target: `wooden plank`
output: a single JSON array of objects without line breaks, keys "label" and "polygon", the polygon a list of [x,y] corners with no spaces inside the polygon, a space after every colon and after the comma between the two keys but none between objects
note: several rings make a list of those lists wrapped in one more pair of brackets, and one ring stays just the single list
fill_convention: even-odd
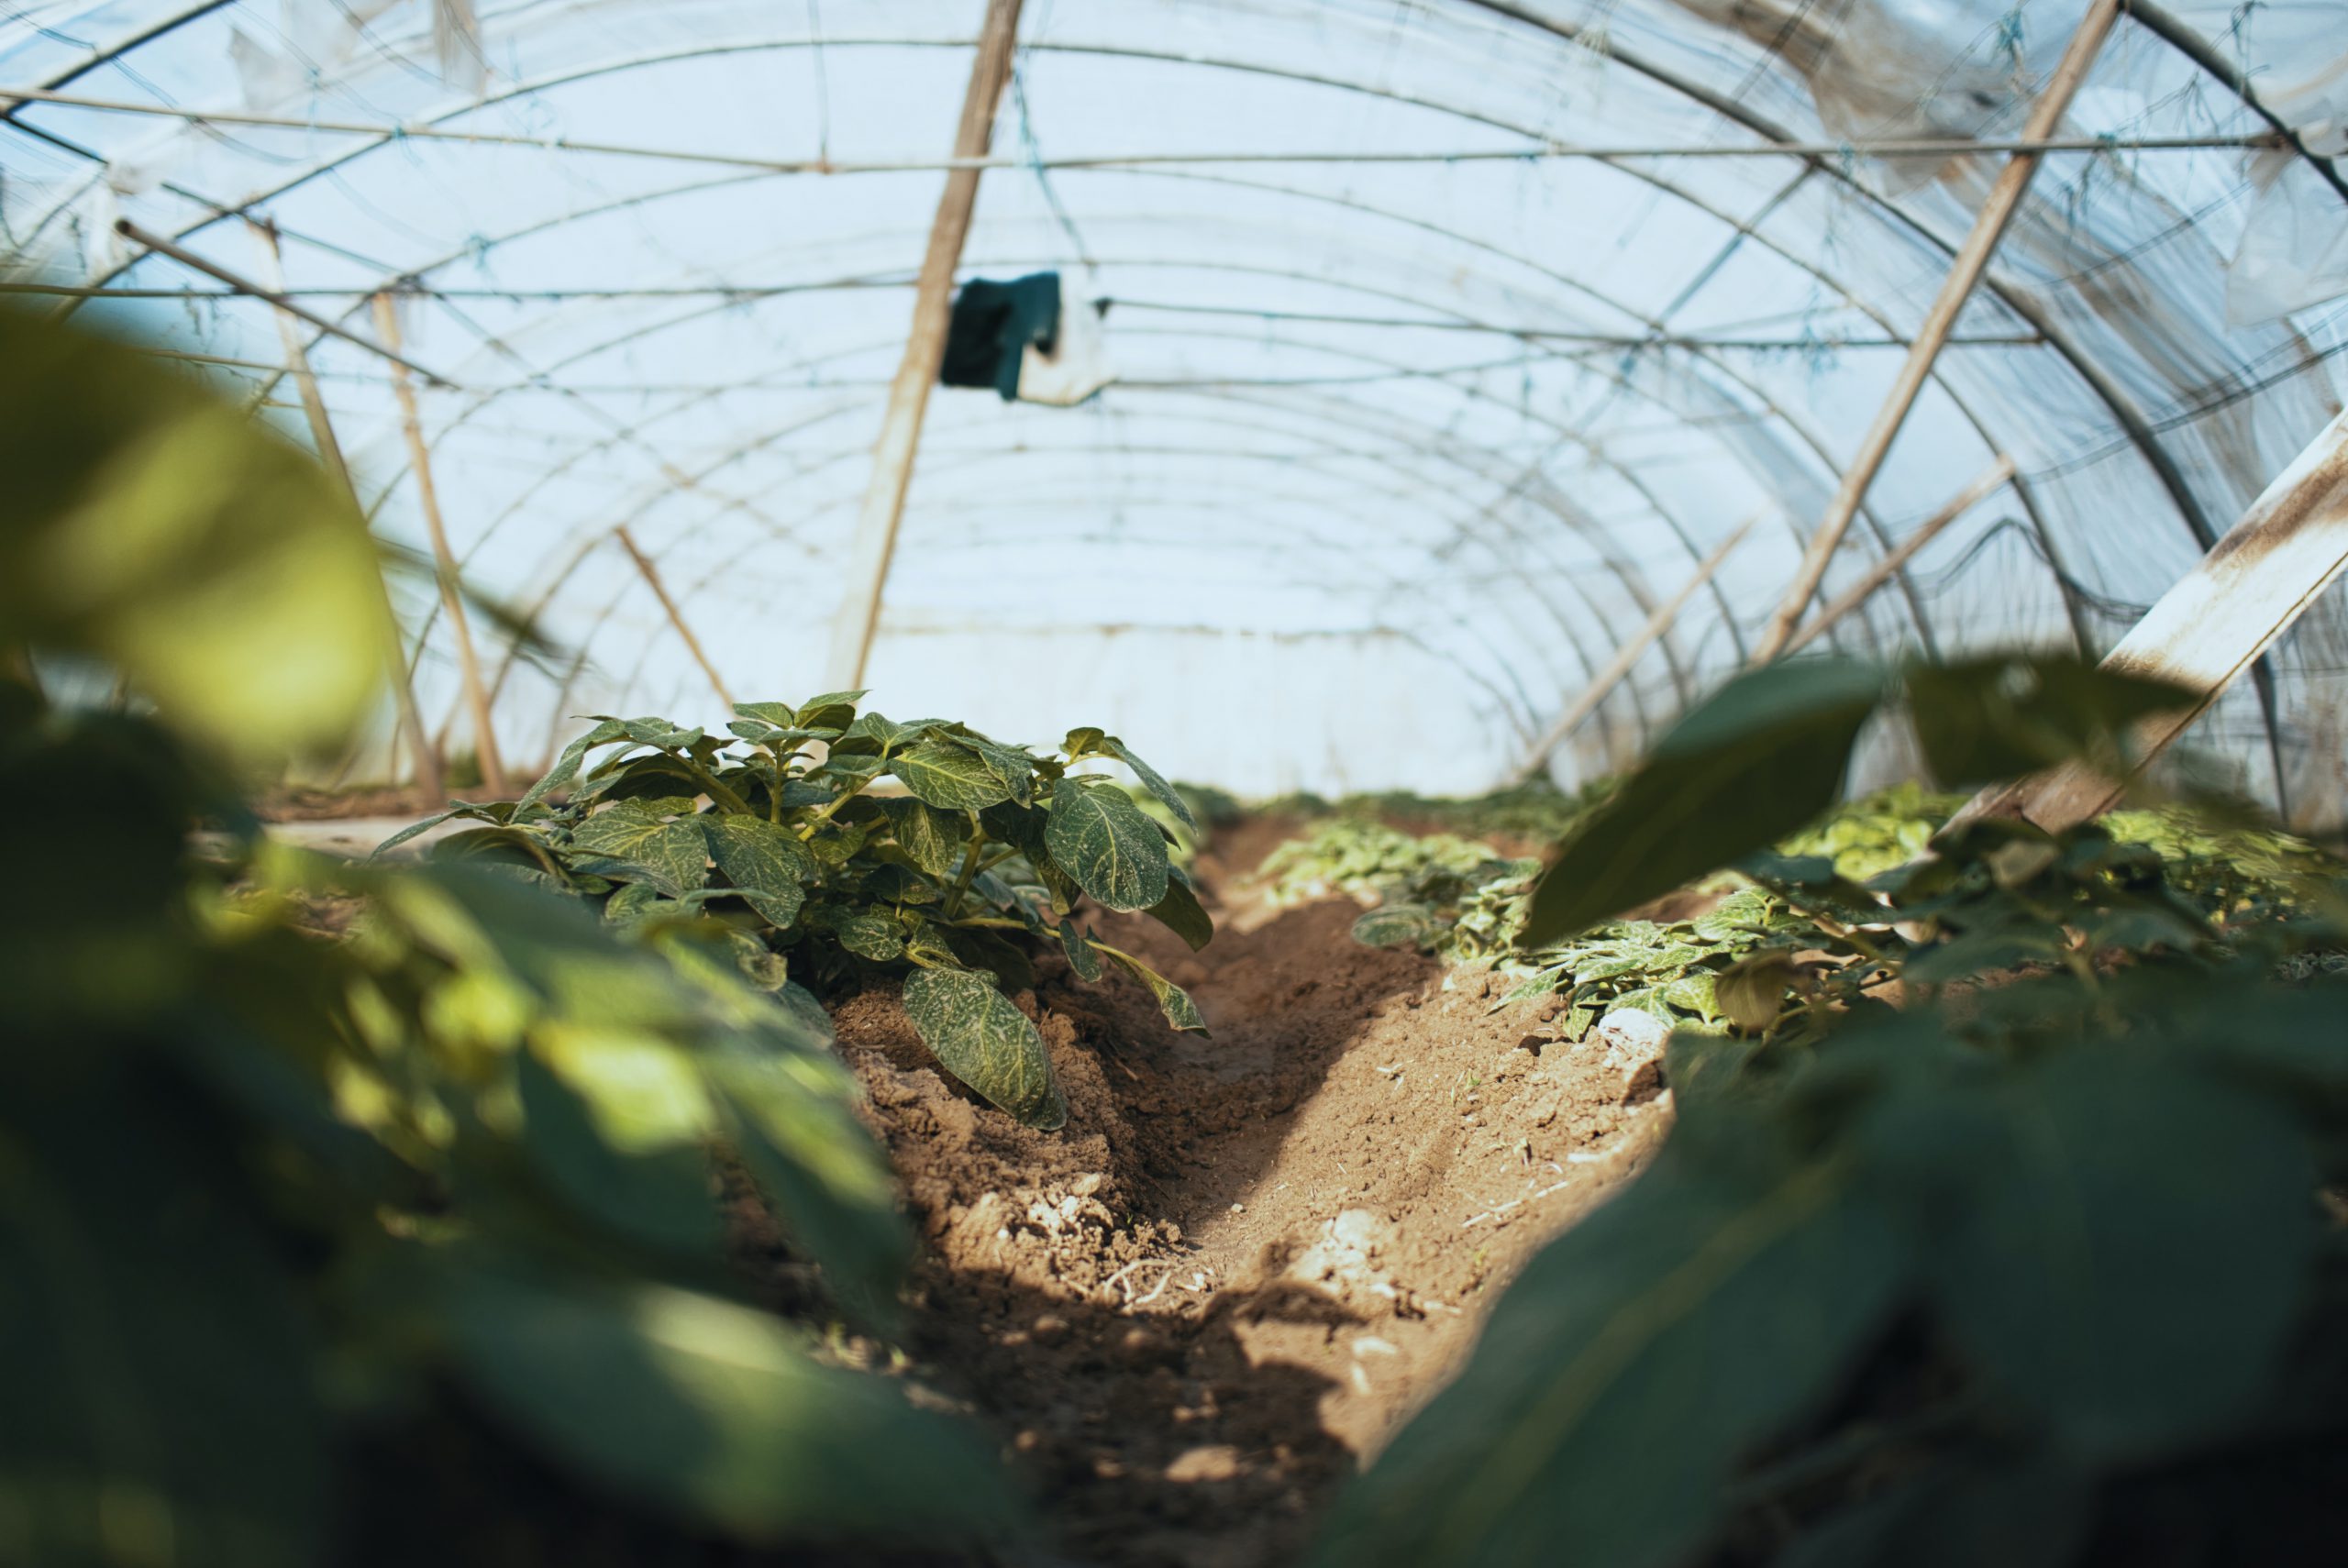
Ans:
[{"label": "wooden plank", "polygon": [[449,546],[406,361],[395,356],[401,345],[396,313],[388,293],[373,295],[372,307],[378,332],[393,351],[391,372],[419,499],[431,542],[444,612],[453,634],[464,698],[470,713],[484,789],[493,796],[504,794],[506,786],[487,697],[461,594],[458,564]]},{"label": "wooden plank", "polygon": [[2000,456],[1951,501],[1904,538],[1861,578],[1786,642],[1780,656],[1792,654],[1817,638],[1866,601],[1937,535],[2013,478],[2017,468],[2010,456]]},{"label": "wooden plank", "polygon": [[2127,778],[2112,778],[2074,763],[1977,797],[1955,821],[1988,814],[2019,816],[2054,832],[2075,826],[2114,807],[2134,778],[2186,729],[2348,569],[2348,413],[2333,421],[2278,477],[2196,567],[2166,593],[2103,661],[2103,668],[2184,685],[2200,695],[2193,708],[2147,720],[2135,733],[2136,764]]},{"label": "wooden plank", "polygon": [[[2045,155],[2037,151],[2013,154],[2000,172],[1920,328],[1896,381],[1847,469],[1781,602],[1755,646],[1755,663],[1766,662],[1782,653],[1935,364],[1939,353],[1988,263]],[[2122,0],[2094,0],[2029,117],[2021,140],[2043,139],[2054,133],[2119,16]]]},{"label": "wooden plank", "polygon": [[[942,369],[954,281],[974,208],[981,169],[958,162],[947,174],[918,277],[912,326],[875,449],[874,470],[860,511],[844,598],[835,622],[825,684],[834,690],[860,687],[882,601],[930,392]],[[989,0],[957,133],[955,159],[984,160],[1002,90],[1009,76],[1022,0]]]},{"label": "wooden plank", "polygon": [[1523,783],[1542,773],[1557,746],[1629,673],[1645,651],[1665,634],[1690,598],[1710,580],[1728,557],[1767,513],[1747,518],[1703,558],[1691,577],[1667,600],[1657,606],[1644,624],[1572,702],[1556,717],[1526,751],[1512,777],[1512,782]]},{"label": "wooden plank", "polygon": [[[364,529],[365,507],[357,493],[294,315],[281,308],[273,310],[287,365],[294,376],[319,459],[351,499],[354,513]],[[383,583],[389,668],[400,728],[413,756],[415,782],[436,801],[446,797],[446,783],[440,756],[421,717],[390,591]],[[282,289],[281,248],[274,225],[248,220],[261,247],[265,287],[273,293]]]},{"label": "wooden plank", "polygon": [[735,704],[724,682],[665,587],[652,561],[638,547],[626,524],[615,528],[614,533],[662,606],[671,624],[694,657],[726,711],[730,713]]}]

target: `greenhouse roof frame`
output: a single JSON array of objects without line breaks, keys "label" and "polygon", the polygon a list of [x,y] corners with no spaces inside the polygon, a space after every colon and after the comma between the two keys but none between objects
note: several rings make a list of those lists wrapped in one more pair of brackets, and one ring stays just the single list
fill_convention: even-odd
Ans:
[{"label": "greenhouse roof frame", "polygon": [[[1816,516],[1813,494],[1842,480],[1849,395],[1873,348],[1906,347],[1912,279],[1952,250],[1979,158],[1959,158],[1916,182],[1903,171],[1921,151],[2043,149],[2066,161],[2056,189],[2029,204],[2030,256],[1986,277],[1951,343],[1966,359],[1934,369],[1925,418],[1961,440],[1946,465],[1969,471],[2012,447],[2019,470],[2005,491],[2044,581],[2019,596],[2054,617],[2007,625],[2008,634],[2107,646],[2123,624],[2109,606],[2147,601],[2232,517],[2306,414],[2336,394],[2339,315],[2305,306],[2254,324],[2204,328],[2207,308],[2167,337],[2131,340],[2097,295],[2117,284],[2160,301],[2198,264],[2204,289],[2234,282],[2192,251],[2209,224],[2265,221],[2276,191],[2318,221],[2338,222],[2347,186],[2316,115],[2265,85],[2289,51],[2243,33],[2203,32],[2174,9],[2131,3],[2121,25],[2132,41],[2089,80],[2107,100],[2078,131],[2021,138],[2001,126],[2027,100],[2043,54],[2021,43],[1945,42],[1893,0],[1843,0],[1764,43],[1725,23],[1717,0],[1632,0],[1628,6],[1437,0],[1393,21],[1379,54],[1346,52],[1387,23],[1349,0],[1212,0],[1184,6],[1047,7],[1022,34],[1020,79],[1046,72],[1036,87],[1056,147],[1037,142],[1024,86],[1017,147],[962,164],[1035,184],[1047,206],[1030,220],[982,208],[977,269],[1058,263],[1102,279],[1093,296],[1134,315],[1159,314],[1113,341],[1169,373],[1143,367],[1113,385],[1101,412],[1058,415],[1084,433],[1054,460],[1068,472],[1118,469],[1129,491],[1172,484],[1176,509],[1236,518],[1207,480],[1210,447],[1181,428],[1183,399],[1227,407],[1235,439],[1270,405],[1298,423],[1290,458],[1319,448],[1301,488],[1265,493],[1249,558],[1302,563],[1263,574],[1262,591],[1293,605],[1266,621],[1234,609],[1232,629],[1397,631],[1486,695],[1520,740],[1587,683],[1660,598],[1653,580],[1677,583],[1733,523],[1738,497],[1699,498],[1626,411],[1658,414],[1714,490],[1742,475],[1744,508],[1772,499],[1790,543]],[[725,276],[538,277],[507,291],[491,270],[506,257],[531,266],[638,213],[660,210],[664,225],[711,210],[712,198],[764,212],[788,180],[872,184],[893,193],[958,161],[928,148],[836,157],[825,133],[812,157],[765,156],[680,133],[671,146],[597,129],[627,106],[657,108],[651,85],[722,61],[812,59],[846,79],[886,55],[900,72],[925,57],[966,58],[973,39],[933,20],[977,5],[889,0],[859,15],[859,30],[752,27],[720,0],[679,6],[710,29],[604,5],[616,47],[581,54],[563,39],[578,0],[520,0],[482,9],[480,91],[437,77],[423,0],[379,0],[349,9],[351,50],[307,54],[256,0],[169,6],[127,1],[87,9],[116,26],[74,50],[55,17],[72,6],[41,8],[53,36],[28,43],[28,23],[0,25],[0,172],[11,169],[8,137],[31,138],[82,160],[90,173],[55,181],[8,216],[19,254],[0,286],[150,325],[187,311],[172,349],[264,400],[282,370],[214,290],[157,288],[147,252],[99,248],[76,266],[92,216],[134,217],[139,230],[223,266],[212,236],[224,217],[276,222],[296,274],[282,297],[320,303],[316,323],[389,291],[472,339],[452,360],[436,337],[433,362],[452,384],[428,408],[433,459],[468,476],[499,438],[477,416],[526,391],[565,411],[530,487],[487,489],[456,523],[467,570],[519,599],[540,598],[563,632],[569,584],[632,601],[595,562],[602,539],[659,513],[641,542],[645,561],[677,554],[677,613],[714,624],[707,665],[749,685],[738,632],[729,630],[745,590],[739,554],[695,561],[728,518],[756,519],[763,539],[792,536],[806,549],[836,537],[825,513],[762,499],[770,473],[854,466],[862,369],[888,336],[877,327],[807,345],[789,371],[759,377],[576,380],[602,367],[692,359],[696,343],[771,298],[810,304],[846,325],[838,301],[887,302],[906,276],[908,218],[845,233],[829,279],[720,268]],[[1592,165],[1710,228],[1695,267],[1669,267],[1676,288],[1651,298],[1645,276],[1543,260],[1534,216],[1446,215],[1429,193]],[[447,244],[424,250],[308,221],[363,180],[362,199],[380,207],[409,162],[440,146],[449,157],[558,158],[593,170],[597,200],[501,212],[501,233],[446,230]],[[1753,547],[1706,593],[1702,624],[1675,630],[1654,657],[1667,699],[1635,677],[1611,699],[1599,761],[1741,657],[1785,546]],[[1368,505],[1377,483],[1326,455],[1349,444],[1407,447],[1388,506],[1394,584],[1447,570],[1449,586],[1352,600],[1314,562],[1332,563],[1328,536],[1291,521],[1322,506]],[[1082,126],[1085,100],[1069,83],[1086,70],[1202,86],[1235,107],[1218,151],[1120,142]],[[1528,73],[1469,99],[1454,69],[1481,50],[1538,38],[1567,53],[1534,61],[1630,95],[1633,135],[1596,138],[1533,93]],[[2284,804],[2320,752],[2330,712],[2303,712],[2312,674],[2334,657],[2275,652],[2291,665],[2265,686],[2256,723],[2270,759],[2243,780]],[[312,343],[385,531],[411,527],[392,425],[364,368]],[[1847,629],[1853,646],[1911,637],[1925,648],[1980,642],[1977,590],[1895,576],[1903,631],[1861,611]],[[1847,37],[1886,38],[1916,53],[1922,85],[1913,103],[1857,120],[1836,94],[1834,51]],[[1114,530],[1069,525],[1118,486],[1047,485],[1033,491],[1047,521],[1024,535],[989,534],[1031,552],[1057,536],[1081,576],[1102,580]],[[1862,515],[1865,549],[1837,571],[1893,550],[1903,521],[1925,515],[1965,477],[1892,454],[1887,493]],[[203,77],[182,41],[260,39],[308,80],[268,101],[267,69],[248,72],[241,95],[186,84]],[[2081,513],[2082,491],[2108,484],[2122,505],[2176,517],[2176,543],[2144,548],[2144,569],[2113,566],[2107,525]],[[1784,264],[1793,332],[1734,331],[1709,305]],[[2096,232],[2098,179],[2126,178],[2132,200],[2169,216],[2108,244]],[[1666,99],[1700,109],[1729,139],[1634,134]],[[1432,364],[1429,334],[1490,337],[1516,343],[1517,357]],[[1330,139],[1292,112],[1317,92],[1363,105],[1354,133]],[[1216,624],[1193,603],[1168,604],[1161,617],[1113,606],[1070,625]],[[614,186],[611,160],[728,171],[711,177]],[[615,463],[636,475],[618,507],[559,516]],[[1185,230],[1192,253],[1098,236],[1209,214]],[[1527,569],[1494,603],[1455,548],[1486,552],[1497,570]],[[2032,39],[2058,34],[2079,0],[2030,0]],[[1969,523],[1917,559],[2001,547]],[[1110,426],[1145,417],[1168,424],[1124,459]],[[830,412],[787,414],[781,398],[791,373]],[[488,127],[499,111],[563,121],[555,134]],[[177,126],[160,138],[121,140],[103,116]],[[679,690],[680,667],[654,658],[651,687],[630,697]],[[1392,366],[1394,381],[1343,381],[1336,363]],[[917,491],[915,518],[977,517]],[[2208,108],[2182,76],[2223,89],[2236,109]],[[349,114],[390,105],[395,82],[415,109],[391,109],[381,125]],[[1964,86],[1963,135],[1933,116]],[[440,702],[456,697],[430,658],[419,672]],[[2111,445],[2122,442],[2150,483],[2124,477]],[[1109,280],[1153,267],[1160,286],[1114,286]],[[657,320],[643,308],[662,300],[704,303]],[[1513,749],[1499,738],[1481,765],[1494,778]],[[1726,170],[1785,170],[1764,190]],[[2182,65],[2175,73],[2132,46],[2139,37]],[[2010,439],[2018,417],[2049,433],[2043,441]],[[957,441],[981,428],[957,399]],[[542,38],[560,43],[532,70],[524,59]],[[411,629],[427,640],[438,618],[424,605]],[[2188,175],[2169,181],[2147,160],[2176,160]],[[1285,237],[1245,214],[1286,214]],[[1273,469],[1280,459],[1243,450],[1228,458]],[[1999,47],[2005,86],[1979,68]],[[1465,505],[1426,506],[1447,482]],[[2223,188],[2226,160],[2246,160],[2232,192]],[[1786,359],[1833,362],[1800,378]],[[529,552],[508,541],[517,526],[540,542]],[[1524,385],[1522,409],[1502,390],[1512,376]],[[222,188],[223,169],[261,176]],[[1570,472],[1551,473],[1561,453],[1579,454]],[[7,69],[29,50],[47,69]],[[482,359],[515,369],[493,384]]]}]

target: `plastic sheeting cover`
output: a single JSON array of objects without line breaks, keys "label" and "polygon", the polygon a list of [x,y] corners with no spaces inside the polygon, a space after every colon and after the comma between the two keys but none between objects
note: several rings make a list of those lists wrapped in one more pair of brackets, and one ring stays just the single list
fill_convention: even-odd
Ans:
[{"label": "plastic sheeting cover", "polygon": [[[1621,765],[1682,704],[1731,670],[1774,602],[1999,166],[1996,155],[1880,157],[1882,140],[2013,136],[2084,0],[1028,0],[962,275],[1056,271],[1089,282],[1117,380],[1079,408],[936,392],[870,671],[877,701],[1045,742],[1069,723],[1108,722],[1168,769],[1248,790],[1485,786],[1741,521],[1763,524],[1557,757],[1560,777]],[[773,4],[746,0],[120,1],[12,6],[0,22],[0,87],[47,91],[0,123],[0,247],[12,289],[103,288],[40,302],[163,341],[303,435],[269,309],[116,235],[118,215],[249,276],[261,263],[245,215],[274,221],[303,303],[364,333],[371,291],[398,290],[408,351],[449,384],[420,389],[438,487],[466,571],[580,654],[546,669],[492,656],[504,749],[527,757],[589,710],[717,717],[709,687],[614,535],[626,524],[737,693],[813,690],[982,8],[978,0]],[[1825,583],[1831,595],[2003,453],[2020,470],[1833,635],[1846,648],[2110,646],[2340,406],[2348,246],[2348,9],[2331,0],[2134,6],[2102,50],[2064,130],[2096,146],[2051,154]],[[2320,824],[2348,805],[2348,623],[2332,594],[2195,734],[2240,786]],[[382,362],[325,337],[311,354],[379,531],[420,546],[423,526]],[[424,701],[464,742],[447,630],[424,593],[406,605]],[[2284,124],[2308,149],[2242,146]]]}]

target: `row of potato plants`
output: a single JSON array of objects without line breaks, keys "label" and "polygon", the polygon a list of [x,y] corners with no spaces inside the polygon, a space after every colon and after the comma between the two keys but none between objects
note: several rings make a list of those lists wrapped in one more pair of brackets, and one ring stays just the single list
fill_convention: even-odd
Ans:
[{"label": "row of potato plants", "polygon": [[387,840],[386,850],[450,818],[478,823],[434,845],[436,858],[495,866],[551,889],[593,900],[619,925],[714,922],[729,936],[746,973],[812,1019],[823,1016],[814,995],[901,976],[905,1008],[926,1046],[954,1076],[1024,1122],[1047,1131],[1065,1124],[1068,1108],[1036,1026],[1009,996],[1036,984],[1031,944],[1050,944],[1086,983],[1120,970],[1146,986],[1174,1029],[1205,1032],[1191,999],[1135,954],[1103,941],[1077,911],[1085,897],[1105,911],[1145,912],[1199,949],[1214,930],[1187,872],[1170,852],[1177,830],[1144,812],[1125,788],[1083,764],[1122,763],[1180,828],[1197,831],[1184,797],[1120,739],[1091,726],[1070,731],[1056,754],[1043,757],[948,720],[896,721],[858,708],[861,691],[739,704],[727,738],[652,718],[601,718],[565,749],[548,775],[515,801],[460,805]]},{"label": "row of potato plants", "polygon": [[[2142,821],[2051,832],[1990,816],[1942,830],[1927,855],[1855,879],[1829,854],[1784,853],[1833,802],[1861,727],[1886,715],[1911,725],[1939,777],[1987,783],[2076,756],[2122,769],[2132,720],[2190,697],[2058,658],[2003,658],[1901,669],[1821,657],[1753,672],[1690,712],[1570,838],[1514,911],[1525,953],[1569,945],[1615,912],[1731,867],[1798,927],[1708,970],[1723,1017],[1674,1034],[1664,1063],[1677,1119],[1660,1154],[1621,1195],[1539,1253],[1497,1305],[1467,1371],[1415,1419],[1343,1500],[1319,1547],[1326,1563],[1584,1563],[2047,1564],[2142,1559],[2154,1539],[2197,1561],[2322,1562],[2348,1425],[2348,1234],[2323,1196],[2348,1181],[2348,895],[2339,865],[2273,833],[2161,816],[2172,853],[2123,840]],[[2248,847],[2220,870],[2208,853],[2227,842]]]}]

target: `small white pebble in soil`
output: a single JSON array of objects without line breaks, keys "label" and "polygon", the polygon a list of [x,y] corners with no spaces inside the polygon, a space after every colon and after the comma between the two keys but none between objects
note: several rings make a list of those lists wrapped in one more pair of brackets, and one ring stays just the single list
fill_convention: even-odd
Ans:
[{"label": "small white pebble in soil", "polygon": [[1168,1482],[1181,1484],[1227,1481],[1239,1474],[1240,1452],[1235,1446],[1217,1444],[1191,1449],[1180,1454],[1168,1467],[1165,1474]]}]

